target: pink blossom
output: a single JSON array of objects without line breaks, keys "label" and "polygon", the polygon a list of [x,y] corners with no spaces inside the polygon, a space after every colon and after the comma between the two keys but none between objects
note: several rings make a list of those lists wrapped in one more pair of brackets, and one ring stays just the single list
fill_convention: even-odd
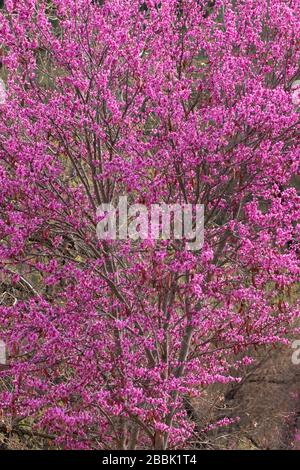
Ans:
[{"label": "pink blossom", "polygon": [[[300,1],[217,0],[206,12],[201,1],[179,0],[146,1],[147,12],[142,11],[140,0],[54,0],[50,3],[43,0],[6,0],[6,9],[1,12],[0,42],[5,54],[3,65],[9,100],[0,81],[0,205],[0,277],[14,284],[18,302],[6,301],[0,304],[1,337],[9,352],[9,368],[0,374],[9,377],[9,389],[0,392],[2,414],[14,420],[25,416],[38,430],[54,435],[53,446],[66,449],[157,448],[178,448],[186,446],[195,426],[188,416],[187,397],[200,397],[206,385],[238,382],[244,369],[251,364],[252,349],[286,342],[299,315],[299,304],[290,295],[299,279],[299,196],[292,182],[299,169],[299,113],[291,98],[291,84],[299,70]],[[188,251],[184,241],[97,240],[97,207],[104,202],[115,202],[125,193],[133,204],[201,204],[205,205],[205,242],[202,250]],[[227,417],[202,432],[235,422]]]}]

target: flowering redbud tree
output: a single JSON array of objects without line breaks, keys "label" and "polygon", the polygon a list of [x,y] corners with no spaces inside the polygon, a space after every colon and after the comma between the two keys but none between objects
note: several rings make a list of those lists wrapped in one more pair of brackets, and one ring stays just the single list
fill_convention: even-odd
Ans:
[{"label": "flowering redbud tree", "polygon": [[[290,294],[299,274],[297,239],[299,235],[299,201],[293,181],[299,165],[299,114],[292,95],[293,84],[299,77],[300,4],[298,0],[161,0],[93,0],[6,0],[0,19],[0,44],[2,48],[2,77],[6,85],[0,107],[0,277],[5,288],[0,301],[0,334],[7,347],[7,365],[1,373],[0,399],[3,417],[48,437],[54,447],[72,449],[160,449],[186,447],[196,428],[189,407],[208,384],[225,384],[239,380],[239,368],[250,364],[253,349],[286,341],[299,309]],[[205,208],[204,246],[197,250],[187,250],[186,240],[101,240],[96,236],[97,209],[102,203],[115,202],[124,194],[130,203],[155,204],[203,204]]]}]

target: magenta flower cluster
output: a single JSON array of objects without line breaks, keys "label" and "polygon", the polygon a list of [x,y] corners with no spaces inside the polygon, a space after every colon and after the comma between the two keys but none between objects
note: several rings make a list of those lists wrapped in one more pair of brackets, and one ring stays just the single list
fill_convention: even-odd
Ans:
[{"label": "magenta flower cluster", "polygon": [[[0,392],[2,414],[50,436],[53,446],[72,449],[174,448],[186,445],[195,425],[186,407],[211,384],[226,384],[239,380],[239,372],[251,365],[254,350],[285,342],[300,309],[293,294],[299,275],[299,200],[294,183],[299,167],[299,109],[293,99],[293,84],[299,77],[300,4],[298,0],[217,0],[213,3],[200,0],[102,0],[6,0],[0,18],[0,39],[5,87],[0,93],[0,280],[8,289],[0,304],[0,339],[6,342],[9,365],[0,373],[6,386]],[[97,240],[97,206],[116,200],[125,193],[132,203],[205,204],[205,240],[202,250],[188,252],[184,240]],[[230,425],[234,418],[226,418],[216,423],[199,423],[204,433],[217,426]]]}]

